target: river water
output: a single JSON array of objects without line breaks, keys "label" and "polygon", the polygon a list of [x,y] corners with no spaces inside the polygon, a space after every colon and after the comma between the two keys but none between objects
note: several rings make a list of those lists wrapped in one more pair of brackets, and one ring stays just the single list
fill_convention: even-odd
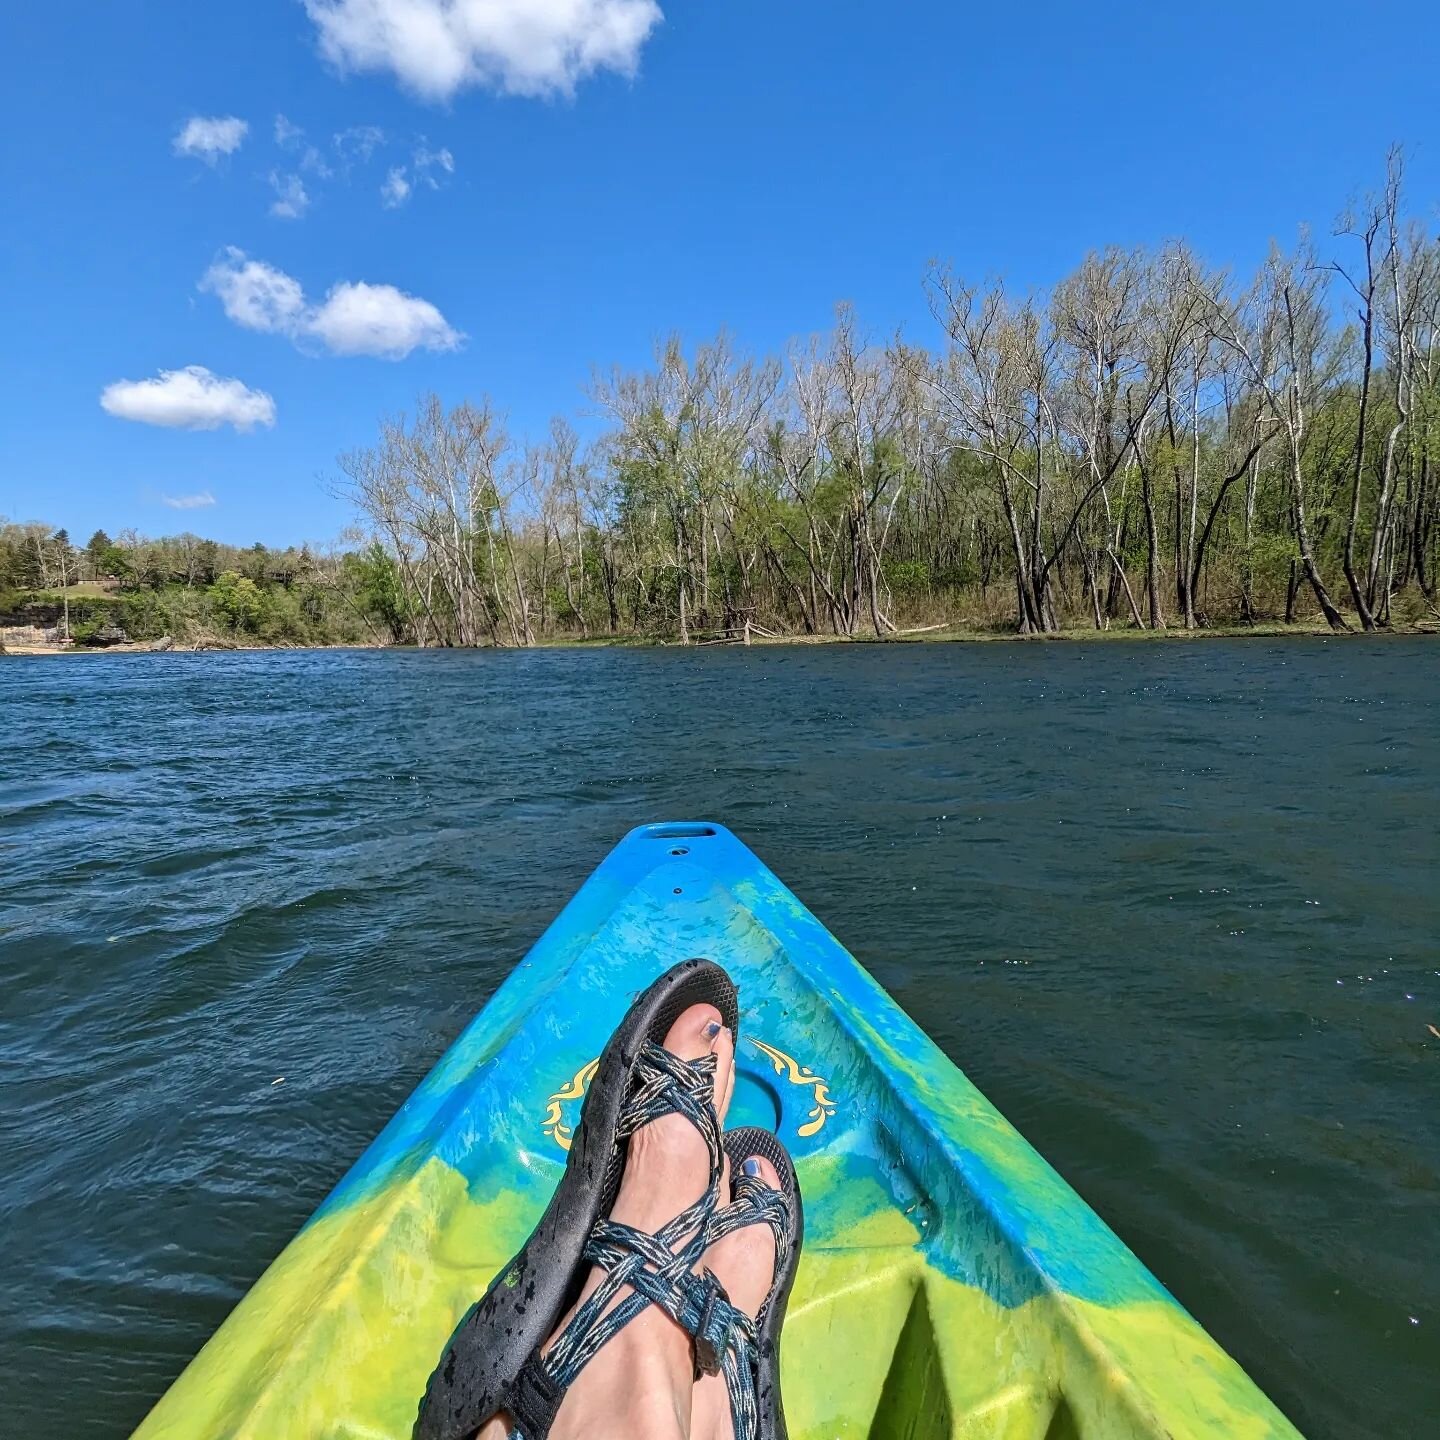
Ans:
[{"label": "river water", "polygon": [[1440,648],[1424,639],[1126,644],[872,646],[497,653],[336,652],[84,657],[0,662],[0,1180],[4,1433],[125,1436],[608,849],[632,824],[668,818],[716,818],[746,838],[1311,1437],[1431,1437],[1440,1425],[1440,1039],[1440,862]]}]

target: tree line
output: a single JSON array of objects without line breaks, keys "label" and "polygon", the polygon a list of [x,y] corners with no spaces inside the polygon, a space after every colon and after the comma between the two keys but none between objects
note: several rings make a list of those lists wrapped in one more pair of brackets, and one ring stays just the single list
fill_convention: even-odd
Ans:
[{"label": "tree line", "polygon": [[396,643],[403,633],[386,625],[387,602],[383,587],[393,574],[389,561],[360,545],[320,551],[307,546],[274,549],[259,543],[241,548],[187,533],[156,539],[127,530],[112,538],[100,529],[81,547],[65,532],[40,523],[8,523],[0,518],[0,626],[32,626],[82,645],[165,638],[188,644],[277,644]]},{"label": "tree line", "polygon": [[515,445],[490,400],[447,407],[431,396],[412,415],[384,421],[377,443],[342,457],[343,486],[394,571],[395,628],[418,645],[524,645],[549,634],[653,633],[688,639],[759,632],[878,636],[943,624],[1043,633],[1074,627],[1153,629],[1302,621],[1370,630],[1435,614],[1437,549],[1436,418],[1440,395],[1440,243],[1404,211],[1401,156],[1392,153],[1383,187],[1345,211],[1325,244],[1273,250],[1255,275],[1243,279],[1206,265],[1187,244],[1095,253],[1046,294],[1018,294],[1001,282],[976,285],[937,263],[924,279],[939,342],[875,341],[843,305],[831,332],[769,357],[744,355],[727,334],[688,350],[672,338],[645,370],[596,373],[588,395],[604,429],[586,445],[562,418],[541,445]]},{"label": "tree line", "polygon": [[40,526],[0,526],[0,590],[46,590],[89,578],[115,588],[127,631],[312,643],[345,640],[441,646],[526,646],[549,638],[647,635],[688,641],[787,634],[881,637],[947,627],[1043,634],[1071,628],[1155,630],[1300,622],[1367,631],[1436,617],[1440,500],[1435,471],[1440,390],[1440,239],[1406,212],[1398,150],[1379,189],[1348,207],[1324,241],[1273,249],[1251,277],[1211,268],[1186,244],[1093,253],[1048,292],[1024,294],[932,264],[923,281],[935,327],[930,343],[869,335],[848,305],[839,307],[832,330],[770,356],[747,355],[728,334],[690,348],[670,338],[644,369],[596,371],[588,387],[590,438],[559,417],[542,443],[516,443],[489,398],[447,407],[435,395],[382,424],[376,443],[341,456],[336,490],[354,504],[360,527],[334,551],[237,549],[187,535],[158,540],[98,533],[82,548]]}]

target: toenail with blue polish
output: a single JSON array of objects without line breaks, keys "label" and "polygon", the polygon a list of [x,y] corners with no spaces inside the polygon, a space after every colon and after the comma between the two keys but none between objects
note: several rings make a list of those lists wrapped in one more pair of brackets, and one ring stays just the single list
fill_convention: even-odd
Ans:
[{"label": "toenail with blue polish", "polygon": [[761,1175],[761,1167],[759,1159],[751,1158],[744,1161],[741,1168],[744,1175],[759,1178]]},{"label": "toenail with blue polish", "polygon": [[722,1027],[720,1022],[710,1022],[707,1026],[705,1032],[707,1037],[713,1039],[718,1035]]}]

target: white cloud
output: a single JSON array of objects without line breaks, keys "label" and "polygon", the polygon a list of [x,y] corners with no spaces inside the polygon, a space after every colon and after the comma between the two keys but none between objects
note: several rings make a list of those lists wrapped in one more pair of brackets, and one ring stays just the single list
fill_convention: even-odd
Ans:
[{"label": "white cloud", "polygon": [[239,430],[249,430],[258,425],[270,427],[275,424],[276,410],[274,399],[265,392],[250,389],[237,379],[218,377],[201,365],[174,371],[161,371],[157,378],[139,381],[121,380],[106,386],[99,400],[104,411],[120,418],[163,427],[199,430],[214,430],[228,424]]},{"label": "white cloud", "polygon": [[299,282],[275,268],[258,261],[249,260],[243,252],[231,246],[210,268],[200,282],[200,289],[218,295],[228,318],[245,328],[266,332],[293,333],[298,330],[306,308],[303,292]]},{"label": "white cloud", "polygon": [[452,153],[446,148],[431,152],[423,143],[414,153],[414,161],[418,169],[426,169],[437,166],[448,173],[454,173],[454,161]]},{"label": "white cloud", "polygon": [[283,175],[272,170],[269,179],[277,197],[270,207],[270,214],[278,218],[293,219],[302,218],[309,207],[310,199],[300,176],[295,174]]},{"label": "white cloud", "polygon": [[383,206],[388,209],[400,208],[410,196],[411,186],[407,179],[404,167],[392,167],[388,173],[380,192]]},{"label": "white cloud", "polygon": [[229,319],[245,328],[284,335],[298,345],[313,339],[337,356],[367,355],[399,360],[416,350],[447,351],[457,349],[464,338],[432,303],[391,286],[354,282],[338,282],[319,305],[307,302],[298,280],[231,247],[212,265],[200,282],[201,289],[218,295]]},{"label": "white cloud", "polygon": [[411,197],[416,186],[423,186],[433,191],[439,191],[442,183],[435,172],[440,171],[453,176],[455,166],[453,155],[446,147],[432,152],[422,139],[418,147],[413,153],[413,171],[408,171],[406,166],[395,166],[390,169],[380,191],[383,207],[393,210],[404,205]]},{"label": "white cloud", "polygon": [[400,360],[417,348],[443,352],[457,348],[463,337],[446,322],[440,311],[431,303],[390,286],[359,283],[342,283],[332,288],[325,301],[310,317],[307,331],[321,339],[333,353],[341,355],[371,355]]},{"label": "white cloud", "polygon": [[214,496],[207,490],[195,494],[180,496],[161,495],[161,502],[172,509],[186,510],[211,507],[217,503]]},{"label": "white cloud", "polygon": [[318,180],[327,180],[332,177],[333,171],[327,163],[318,148],[308,144],[301,158],[300,165],[301,170],[314,174]]},{"label": "white cloud", "polygon": [[298,169],[311,174],[321,181],[332,177],[333,172],[318,147],[307,141],[305,129],[289,120],[283,113],[277,113],[274,120],[274,140],[277,147],[288,152],[300,154]]},{"label": "white cloud", "polygon": [[432,190],[438,190],[441,184],[432,172],[437,169],[444,171],[448,175],[454,173],[454,159],[447,147],[431,152],[423,142],[414,153],[413,158],[417,180],[424,183]]},{"label": "white cloud", "polygon": [[573,94],[577,83],[600,70],[634,74],[642,47],[663,17],[656,0],[304,0],[306,11],[317,28],[321,53],[338,68],[359,71],[392,71],[402,85],[429,100],[445,100],[470,85],[508,94],[533,97]]},{"label": "white cloud", "polygon": [[207,164],[215,165],[221,155],[230,155],[240,148],[248,131],[248,123],[236,117],[195,117],[190,118],[171,143],[176,155],[189,156],[201,159]]},{"label": "white cloud", "polygon": [[372,125],[357,125],[336,133],[333,137],[334,147],[343,160],[359,159],[362,163],[369,161],[377,148],[385,144],[385,132],[380,127]]},{"label": "white cloud", "polygon": [[305,133],[303,128],[294,124],[282,113],[277,113],[274,120],[274,138],[276,145],[282,148],[290,148],[299,142],[303,137]]}]

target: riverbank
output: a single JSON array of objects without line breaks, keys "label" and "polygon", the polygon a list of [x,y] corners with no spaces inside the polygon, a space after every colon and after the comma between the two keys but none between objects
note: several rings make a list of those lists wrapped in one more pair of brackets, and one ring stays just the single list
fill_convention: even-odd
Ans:
[{"label": "riverbank", "polygon": [[[705,638],[690,641],[691,647],[744,645],[759,647],[849,644],[876,645],[954,643],[1018,643],[1022,644],[1160,642],[1172,640],[1295,638],[1347,638],[1365,635],[1406,636],[1440,635],[1440,619],[1365,632],[1356,626],[1346,631],[1332,631],[1325,623],[1286,624],[1277,622],[1243,626],[1217,626],[1187,630],[1175,627],[1156,629],[1119,628],[1107,630],[1072,628],[1046,633],[1021,634],[1010,630],[981,630],[955,626],[943,626],[876,637],[870,634],[851,636],[829,634],[752,636],[748,641],[728,637]],[[604,636],[551,638],[538,642],[537,648],[622,648],[678,646],[678,637]]]},{"label": "riverbank", "polygon": [[[1229,639],[1318,638],[1342,640],[1364,636],[1397,638],[1440,635],[1440,619],[1365,632],[1357,627],[1337,633],[1324,624],[1263,623],[1252,626],[1218,626],[1186,630],[1182,628],[1096,630],[1092,628],[1066,629],[1050,633],[1021,635],[1012,631],[991,631],[952,627],[940,627],[876,637],[872,635],[752,635],[748,641],[735,637],[707,637],[689,640],[687,648],[812,646],[845,644],[868,645],[979,643],[1055,644],[1190,641]],[[349,643],[327,645],[222,643],[182,644],[158,641],[95,646],[41,644],[6,645],[0,652],[0,657],[245,651],[348,650],[413,649],[418,647]],[[615,635],[546,637],[528,649],[680,648],[677,636]]]},{"label": "riverbank", "polygon": [[339,643],[318,645],[257,643],[220,644],[211,642],[195,644],[156,642],[125,642],[101,646],[68,645],[48,643],[0,644],[0,660],[14,657],[39,656],[184,653],[251,652],[326,650],[372,650],[409,647],[390,647],[371,644]]}]

